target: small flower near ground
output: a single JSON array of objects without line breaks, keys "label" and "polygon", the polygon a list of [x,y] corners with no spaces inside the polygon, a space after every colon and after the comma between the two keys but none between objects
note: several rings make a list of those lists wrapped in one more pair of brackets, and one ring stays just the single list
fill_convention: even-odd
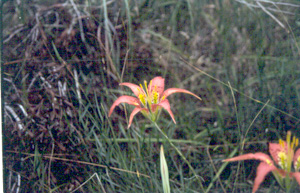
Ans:
[{"label": "small flower near ground", "polygon": [[180,92],[192,95],[201,100],[201,98],[189,91],[184,89],[176,88],[170,88],[164,91],[164,78],[160,77],[154,77],[150,82],[148,86],[146,81],[144,81],[144,88],[142,84],[138,85],[126,82],[119,85],[126,86],[130,88],[136,97],[128,96],[125,95],[120,97],[115,101],[111,107],[109,113],[110,117],[115,107],[122,103],[126,103],[135,106],[135,108],[130,115],[128,128],[130,127],[134,116],[140,112],[146,117],[155,122],[158,118],[161,111],[161,109],[165,109],[169,114],[174,122],[176,123],[174,116],[171,110],[169,101],[167,99],[168,96],[174,93]]},{"label": "small flower near ground", "polygon": [[[279,143],[269,143],[269,150],[271,157],[268,155],[260,152],[256,153],[251,153],[224,160],[222,161],[226,162],[255,159],[262,161],[259,165],[257,169],[256,177],[254,182],[253,191],[251,192],[256,192],[260,185],[264,180],[266,176],[269,172],[272,172],[280,186],[287,192],[293,189],[292,185],[293,186],[295,179],[300,186],[300,148],[295,152],[296,147],[298,146],[299,142],[298,138],[295,137],[291,138],[291,132],[288,130],[286,142],[281,139],[280,138]],[[271,156],[273,159],[272,161]]]}]

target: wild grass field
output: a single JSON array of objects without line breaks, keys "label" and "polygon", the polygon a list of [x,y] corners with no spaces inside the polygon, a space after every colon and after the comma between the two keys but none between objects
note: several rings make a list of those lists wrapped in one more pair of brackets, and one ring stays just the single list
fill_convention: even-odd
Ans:
[{"label": "wild grass field", "polygon": [[[300,138],[300,116],[300,3],[295,0],[278,1],[260,0],[119,0],[64,0],[46,1],[13,0],[1,2],[1,35],[3,44],[0,59],[2,63],[2,87],[4,106],[3,148],[4,164],[4,186],[6,192],[146,192],[164,192],[160,164],[160,149],[162,144],[168,168],[171,192],[251,192],[259,161],[221,162],[225,159],[247,153],[262,152],[268,154],[268,143],[278,143],[278,139],[286,139],[287,131]],[[186,94],[177,93],[168,97],[176,123],[175,125],[167,111],[163,111],[155,124],[139,113],[133,119],[131,127],[127,128],[130,114],[134,108],[130,105],[119,105],[108,118],[108,113],[113,102],[122,95],[134,96],[131,90],[118,84],[125,82],[143,84],[157,76],[165,77],[165,88],[180,88],[188,90],[199,96],[202,100]],[[284,192],[270,172],[256,192]],[[294,191],[299,191],[299,185]]]}]

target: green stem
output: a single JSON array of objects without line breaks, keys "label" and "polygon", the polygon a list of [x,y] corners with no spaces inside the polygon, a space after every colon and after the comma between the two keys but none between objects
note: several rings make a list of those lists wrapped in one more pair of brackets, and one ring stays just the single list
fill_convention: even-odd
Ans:
[{"label": "green stem", "polygon": [[[204,142],[189,140],[171,139],[169,140],[173,143],[178,143],[183,144],[181,143],[189,144],[200,145],[207,148],[207,147],[212,149],[218,146],[210,146],[204,143]],[[106,138],[108,139],[102,139],[106,142],[111,142],[111,141],[119,143],[123,143],[125,142],[132,143],[136,142],[136,139],[134,138],[114,138],[116,139],[110,138]],[[163,138],[149,138],[146,136],[143,138],[146,138],[147,137],[147,140],[141,142],[146,143],[152,143],[163,142],[166,140]],[[89,141],[95,141],[95,139],[86,139]]]},{"label": "green stem", "polygon": [[177,152],[184,161],[185,161],[189,168],[193,173],[199,182],[200,186],[202,191],[205,192],[204,187],[203,187],[201,179],[200,180],[199,175],[197,175],[194,169],[189,162],[181,152],[172,142],[168,137],[160,128],[157,124],[156,122],[153,122],[155,126],[159,131],[167,140],[170,144]]}]

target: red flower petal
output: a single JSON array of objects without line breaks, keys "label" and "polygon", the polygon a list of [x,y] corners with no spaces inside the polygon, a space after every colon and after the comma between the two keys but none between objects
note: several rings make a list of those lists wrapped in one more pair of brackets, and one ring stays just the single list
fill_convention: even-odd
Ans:
[{"label": "red flower petal", "polygon": [[144,110],[148,112],[149,112],[148,109],[144,108],[136,107],[132,112],[130,116],[129,121],[128,128],[131,126],[134,116],[141,111]]},{"label": "red flower petal", "polygon": [[153,92],[155,90],[153,89],[157,89],[155,91],[159,93],[159,96],[161,96],[164,90],[164,84],[165,86],[164,79],[165,78],[163,78],[159,76],[160,77],[156,77],[151,80],[148,86],[148,88],[149,94]]},{"label": "red flower petal", "polygon": [[135,98],[136,97],[128,96],[124,95],[124,96],[119,97],[113,104],[110,109],[109,113],[109,117],[110,116],[116,106],[117,106],[121,103],[125,103],[136,106],[137,107],[141,106],[140,105],[139,99]]},{"label": "red flower petal", "polygon": [[270,165],[273,165],[274,166],[272,159],[266,154],[259,152],[257,153],[250,153],[246,154],[231,158],[223,160],[224,162],[239,161],[244,160],[248,160],[253,159],[262,161]]},{"label": "red flower petal", "polygon": [[295,152],[294,157],[294,161],[297,160],[300,155],[300,148]]},{"label": "red flower petal", "polygon": [[295,152],[293,160],[294,164],[296,164],[298,159],[300,156],[300,148]]},{"label": "red flower petal", "polygon": [[[276,143],[269,143],[269,151],[272,157],[276,164],[278,164],[279,160],[280,162],[278,155],[279,152],[286,152],[287,155],[287,151],[284,150],[280,144]],[[285,148],[286,146],[286,142],[284,142]]]},{"label": "red flower petal", "polygon": [[189,94],[195,97],[200,100],[202,100],[202,99],[193,93],[187,90],[178,88],[170,88],[166,90],[165,90],[162,95],[162,97],[165,96],[165,98],[174,93],[179,93],[177,92]]},{"label": "red flower petal", "polygon": [[274,164],[270,157],[266,154],[259,152],[257,153],[251,153],[243,155],[242,155],[228,159],[222,160],[226,162],[234,161],[245,160],[254,159],[262,161],[259,165],[257,169],[257,172],[252,192],[255,192],[263,181],[268,173],[277,169],[274,165]]},{"label": "red flower petal", "polygon": [[299,185],[300,185],[300,172],[294,172],[296,173],[292,173],[292,174],[295,178]]},{"label": "red flower petal", "polygon": [[[174,118],[174,116],[170,108],[170,105],[168,100],[166,99],[162,101],[158,104],[156,105],[159,106],[160,106],[164,108],[170,115],[174,123],[176,124],[176,122]],[[155,109],[155,105],[156,107],[155,103],[152,108]]]},{"label": "red flower petal", "polygon": [[129,87],[136,96],[137,96],[138,98],[141,93],[144,94],[146,94],[142,91],[144,90],[139,86],[135,84],[124,82],[126,83],[120,83],[121,86],[125,86]]},{"label": "red flower petal", "polygon": [[257,170],[256,177],[254,183],[253,189],[252,191],[253,193],[257,191],[256,190],[260,187],[258,186],[263,182],[265,178],[268,173],[277,169],[274,165],[270,165],[265,162],[261,162],[258,167]]}]

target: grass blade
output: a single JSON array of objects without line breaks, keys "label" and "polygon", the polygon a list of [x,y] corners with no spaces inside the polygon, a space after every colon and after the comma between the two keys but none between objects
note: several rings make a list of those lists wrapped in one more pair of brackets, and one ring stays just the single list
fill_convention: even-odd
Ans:
[{"label": "grass blade", "polygon": [[161,146],[160,153],[160,158],[161,172],[162,182],[164,193],[170,193],[170,192],[169,175],[167,163],[164,155],[164,151],[163,146]]}]

